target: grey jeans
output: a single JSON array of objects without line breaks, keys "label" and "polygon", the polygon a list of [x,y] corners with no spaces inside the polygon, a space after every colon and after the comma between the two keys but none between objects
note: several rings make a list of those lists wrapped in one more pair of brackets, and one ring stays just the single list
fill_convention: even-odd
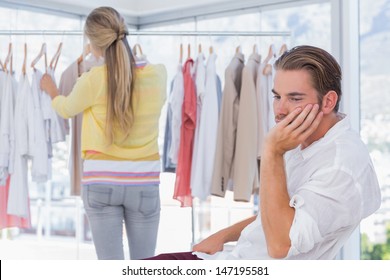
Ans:
[{"label": "grey jeans", "polygon": [[90,225],[93,239],[98,259],[124,259],[123,240],[123,221],[125,223],[131,259],[143,259],[149,257],[154,256],[155,252],[160,215],[160,204],[159,185],[139,186],[103,185],[84,185],[82,191],[82,195],[84,206]]}]

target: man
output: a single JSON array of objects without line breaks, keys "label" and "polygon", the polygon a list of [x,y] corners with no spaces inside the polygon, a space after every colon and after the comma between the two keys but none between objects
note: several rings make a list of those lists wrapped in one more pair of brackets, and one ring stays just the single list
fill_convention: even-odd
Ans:
[{"label": "man", "polygon": [[[276,125],[267,135],[263,148],[260,171],[260,211],[258,217],[253,217],[217,232],[193,247],[193,258],[210,259],[334,259],[341,248],[362,219],[375,212],[380,206],[380,191],[374,169],[367,150],[356,132],[351,129],[347,117],[338,112],[341,95],[341,69],[335,59],[324,50],[310,46],[298,46],[285,53],[275,62],[274,97],[274,110]],[[230,241],[238,241],[232,251],[224,250],[224,244]],[[166,259],[174,259],[175,254],[161,256]]]}]

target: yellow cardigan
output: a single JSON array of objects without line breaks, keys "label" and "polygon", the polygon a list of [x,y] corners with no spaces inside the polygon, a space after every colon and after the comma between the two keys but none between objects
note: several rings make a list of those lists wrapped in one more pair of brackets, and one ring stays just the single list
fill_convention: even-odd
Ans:
[{"label": "yellow cardigan", "polygon": [[58,96],[52,100],[52,105],[58,114],[64,118],[70,118],[83,111],[83,116],[81,142],[82,158],[91,158],[85,151],[94,151],[104,156],[98,159],[137,160],[146,160],[159,159],[157,141],[159,129],[159,119],[161,110],[166,98],[166,89],[167,75],[165,66],[160,64],[154,65],[149,64],[142,68],[136,68],[133,93],[134,111],[134,122],[129,137],[123,141],[123,133],[116,131],[115,136],[114,143],[108,146],[105,135],[105,131],[107,92],[107,70],[106,65],[94,67],[88,72],[84,73],[78,80],[69,96]]}]

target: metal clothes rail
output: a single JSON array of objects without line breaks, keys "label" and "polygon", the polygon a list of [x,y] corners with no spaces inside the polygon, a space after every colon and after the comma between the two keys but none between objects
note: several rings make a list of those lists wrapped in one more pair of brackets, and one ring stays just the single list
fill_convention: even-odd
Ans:
[{"label": "metal clothes rail", "polygon": [[[129,31],[129,35],[140,36],[270,36],[268,37],[278,36],[287,37],[291,35],[291,32],[265,31]],[[78,36],[82,36],[84,31],[76,30],[15,30],[0,30],[0,35],[19,36],[36,35],[34,36],[45,35],[57,35]]]}]

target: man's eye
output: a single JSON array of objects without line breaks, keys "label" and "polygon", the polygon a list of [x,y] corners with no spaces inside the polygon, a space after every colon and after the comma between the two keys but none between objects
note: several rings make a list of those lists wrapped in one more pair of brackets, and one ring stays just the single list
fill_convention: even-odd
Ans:
[{"label": "man's eye", "polygon": [[301,98],[291,98],[289,99],[293,102],[298,102],[302,100]]},{"label": "man's eye", "polygon": [[273,99],[275,99],[279,100],[280,98],[280,96],[275,95],[274,94]]}]

